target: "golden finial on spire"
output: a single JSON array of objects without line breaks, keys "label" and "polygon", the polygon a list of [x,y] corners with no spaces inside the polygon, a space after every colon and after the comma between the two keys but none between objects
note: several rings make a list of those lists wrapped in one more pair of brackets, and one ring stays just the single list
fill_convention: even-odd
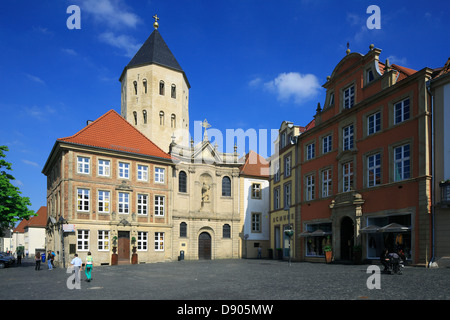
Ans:
[{"label": "golden finial on spire", "polygon": [[153,17],[155,20],[155,21],[153,25],[156,31],[157,28],[158,30],[159,25],[158,21],[159,19],[156,13]]}]

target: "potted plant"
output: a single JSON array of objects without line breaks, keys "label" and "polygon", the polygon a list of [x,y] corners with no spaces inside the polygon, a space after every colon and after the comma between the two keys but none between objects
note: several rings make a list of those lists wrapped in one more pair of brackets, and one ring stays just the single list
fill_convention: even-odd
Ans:
[{"label": "potted plant", "polygon": [[137,264],[138,262],[138,254],[136,253],[136,249],[135,242],[136,244],[136,239],[137,238],[133,237],[131,239],[132,246],[133,244],[132,253],[132,264]]},{"label": "potted plant", "polygon": [[118,263],[118,254],[116,253],[117,249],[117,236],[114,236],[112,239],[112,245],[113,243],[112,251],[113,251],[111,259],[111,265],[117,265]]},{"label": "potted plant", "polygon": [[323,250],[325,253],[325,257],[326,263],[330,263],[332,260],[332,247],[331,245],[328,245],[324,246]]}]

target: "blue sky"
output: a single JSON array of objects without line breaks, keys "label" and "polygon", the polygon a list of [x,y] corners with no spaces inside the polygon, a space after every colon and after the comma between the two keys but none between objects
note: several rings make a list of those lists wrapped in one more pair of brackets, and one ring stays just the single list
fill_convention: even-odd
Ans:
[{"label": "blue sky", "polygon": [[[193,1],[169,0],[140,1],[120,0],[58,0],[0,1],[0,107],[2,119],[0,129],[0,145],[8,145],[7,160],[13,163],[13,174],[23,194],[31,198],[32,209],[36,211],[46,203],[46,178],[41,172],[56,139],[72,135],[84,127],[87,120],[94,120],[112,108],[120,113],[120,84],[118,80],[124,67],[153,30],[153,14],[159,15],[160,33],[184,70],[190,83],[190,125],[192,134],[194,122],[207,118],[212,127],[225,133],[226,129],[278,129],[283,120],[293,121],[296,125],[305,125],[313,118],[318,101],[323,105],[325,92],[322,86],[338,62],[344,57],[348,42],[352,51],[366,54],[371,43],[382,50],[380,58],[417,70],[442,66],[450,55],[448,38],[450,27],[448,1],[353,1],[297,0],[293,1],[215,0]],[[66,25],[69,15],[66,10],[72,3],[81,9],[81,29],[69,30]],[[381,29],[367,29],[366,22],[371,15],[365,12],[371,4],[380,7]]]}]

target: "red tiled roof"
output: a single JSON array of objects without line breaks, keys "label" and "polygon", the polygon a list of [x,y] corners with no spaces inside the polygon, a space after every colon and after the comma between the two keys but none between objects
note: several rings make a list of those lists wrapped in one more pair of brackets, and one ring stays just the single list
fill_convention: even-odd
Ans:
[{"label": "red tiled roof", "polygon": [[25,228],[30,227],[45,227],[47,222],[47,206],[43,206],[36,212],[36,216],[30,218],[29,220],[23,219],[13,231],[14,232],[19,233],[23,233],[25,232]]},{"label": "red tiled roof", "polygon": [[435,75],[434,73],[433,78],[437,78],[443,75],[450,73],[450,58],[448,58],[448,59],[444,66],[439,68],[434,69]]},{"label": "red tiled roof", "polygon": [[240,168],[240,173],[244,175],[262,177],[267,178],[269,175],[269,162],[261,156],[255,152],[251,150],[250,152],[245,155],[245,162]]},{"label": "red tiled roof", "polygon": [[135,128],[114,110],[110,110],[99,118],[85,127],[74,135],[69,137],[56,139],[60,141],[101,148],[151,156],[166,159],[171,159],[170,155],[166,153],[139,131]]},{"label": "red tiled roof", "polygon": [[[397,81],[400,81],[417,72],[417,71],[412,69],[394,64],[392,64],[391,67],[391,69],[393,69],[399,72],[399,76]],[[385,71],[385,63],[379,61],[379,69],[382,75]]]}]

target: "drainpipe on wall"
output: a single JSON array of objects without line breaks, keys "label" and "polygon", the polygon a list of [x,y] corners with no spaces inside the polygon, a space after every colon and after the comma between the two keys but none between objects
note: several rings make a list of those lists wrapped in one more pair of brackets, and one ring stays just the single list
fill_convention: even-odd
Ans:
[{"label": "drainpipe on wall", "polygon": [[434,147],[435,149],[434,143],[435,139],[434,118],[434,98],[431,91],[431,79],[426,82],[427,90],[430,95],[431,99],[431,129],[432,133],[431,144],[431,163],[432,167],[431,186],[432,191],[431,194],[431,215],[432,225],[431,229],[432,237],[432,247],[431,258],[428,267],[432,265],[431,264],[435,262],[435,162]]}]

